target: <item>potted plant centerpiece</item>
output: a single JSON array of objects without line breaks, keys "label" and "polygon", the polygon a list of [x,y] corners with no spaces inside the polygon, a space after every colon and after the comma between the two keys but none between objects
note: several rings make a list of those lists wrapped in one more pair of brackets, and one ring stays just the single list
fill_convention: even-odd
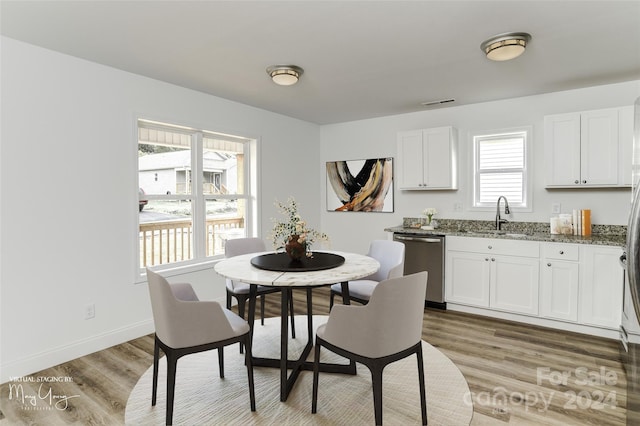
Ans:
[{"label": "potted plant centerpiece", "polygon": [[294,198],[290,197],[285,204],[278,201],[275,204],[278,209],[286,218],[284,221],[273,219],[274,225],[271,235],[275,250],[284,249],[293,261],[299,261],[304,257],[313,257],[311,247],[314,242],[321,241],[328,241],[328,235],[308,227],[306,223],[301,217],[298,212],[298,205]]}]

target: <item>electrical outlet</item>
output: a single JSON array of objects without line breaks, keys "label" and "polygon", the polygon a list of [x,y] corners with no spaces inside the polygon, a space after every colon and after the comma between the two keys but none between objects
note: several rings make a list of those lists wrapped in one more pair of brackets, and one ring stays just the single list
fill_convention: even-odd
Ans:
[{"label": "electrical outlet", "polygon": [[557,214],[559,214],[561,211],[561,204],[559,203],[553,203],[552,206],[552,213]]},{"label": "electrical outlet", "polygon": [[463,204],[461,202],[458,202],[454,203],[454,211],[457,212],[462,212],[463,210]]},{"label": "electrical outlet", "polygon": [[85,306],[85,320],[93,319],[95,316],[95,304],[92,303]]}]

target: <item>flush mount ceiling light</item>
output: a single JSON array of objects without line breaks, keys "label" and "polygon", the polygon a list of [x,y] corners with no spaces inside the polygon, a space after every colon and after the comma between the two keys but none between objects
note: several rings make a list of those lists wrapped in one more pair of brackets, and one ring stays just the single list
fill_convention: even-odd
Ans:
[{"label": "flush mount ceiling light", "polygon": [[520,32],[513,32],[511,33],[505,33],[497,35],[483,42],[480,47],[486,55],[488,59],[496,61],[504,61],[516,58],[524,52],[527,44],[531,39],[531,34]]},{"label": "flush mount ceiling light", "polygon": [[304,70],[298,66],[292,65],[275,65],[267,68],[266,71],[270,76],[272,78],[273,82],[279,85],[288,86],[297,83]]}]

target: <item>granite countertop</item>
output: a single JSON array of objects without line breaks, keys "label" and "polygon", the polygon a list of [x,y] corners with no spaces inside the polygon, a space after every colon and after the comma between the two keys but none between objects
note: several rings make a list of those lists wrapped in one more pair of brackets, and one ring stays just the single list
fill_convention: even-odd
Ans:
[{"label": "granite countertop", "polygon": [[384,229],[388,232],[423,235],[458,236],[477,238],[491,238],[530,241],[600,245],[624,247],[626,243],[626,226],[592,225],[592,236],[582,236],[550,234],[548,223],[519,222],[509,222],[503,225],[502,231],[495,231],[494,223],[490,221],[451,220],[443,219],[439,220],[440,226],[433,230],[424,230],[420,228],[415,218],[405,218],[402,225]]}]

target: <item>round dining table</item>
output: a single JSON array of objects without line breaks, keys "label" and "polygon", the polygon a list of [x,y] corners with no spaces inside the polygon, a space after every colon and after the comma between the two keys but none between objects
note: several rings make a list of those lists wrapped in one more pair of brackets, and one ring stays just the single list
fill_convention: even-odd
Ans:
[{"label": "round dining table", "polygon": [[[307,360],[313,346],[312,297],[312,288],[341,283],[344,304],[349,304],[348,281],[360,279],[376,272],[380,267],[379,262],[371,257],[353,253],[333,251],[317,251],[312,259],[304,259],[300,262],[283,261],[284,253],[267,252],[246,254],[225,259],[217,263],[214,268],[217,273],[226,278],[250,284],[248,320],[253,337],[257,285],[281,287],[281,354],[279,359],[251,357],[255,366],[280,368],[280,400],[285,401],[302,370],[313,370],[313,363]],[[308,340],[299,358],[295,360],[288,360],[288,311],[290,292],[292,288],[306,289],[307,301],[307,316]],[[355,363],[351,362],[348,365],[321,363],[321,371],[337,373],[356,374]]]}]

